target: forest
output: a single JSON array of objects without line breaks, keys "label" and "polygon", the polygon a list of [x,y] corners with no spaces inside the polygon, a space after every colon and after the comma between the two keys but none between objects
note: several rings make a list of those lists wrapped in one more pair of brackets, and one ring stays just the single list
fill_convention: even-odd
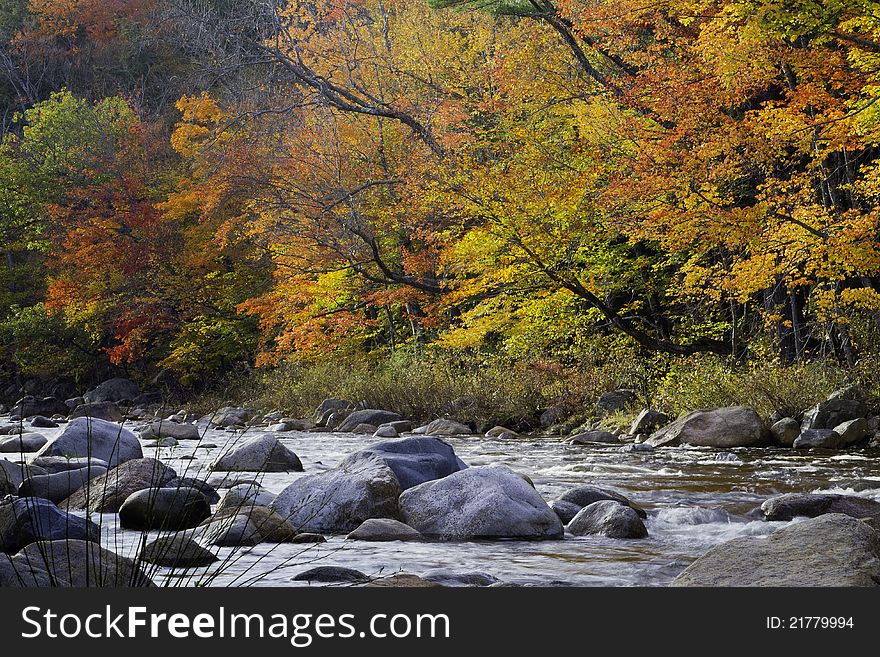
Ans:
[{"label": "forest", "polygon": [[743,402],[767,414],[787,404],[800,410],[847,382],[880,390],[880,148],[880,2],[861,0],[0,0],[0,392],[9,404],[25,393],[67,395],[114,375],[124,375],[180,397],[217,396],[307,411],[327,395],[359,399],[415,417],[438,417],[465,400],[479,419],[529,418],[557,404],[572,409],[625,385],[668,412]]}]

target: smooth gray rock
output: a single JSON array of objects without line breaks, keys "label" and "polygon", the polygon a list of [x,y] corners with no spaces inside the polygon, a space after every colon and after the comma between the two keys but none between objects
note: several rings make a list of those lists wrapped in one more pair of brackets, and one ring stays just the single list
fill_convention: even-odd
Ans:
[{"label": "smooth gray rock", "polygon": [[251,439],[233,448],[221,456],[212,463],[210,469],[217,471],[276,472],[303,471],[302,463],[296,454],[281,443],[274,435],[267,433]]},{"label": "smooth gray rock", "polygon": [[107,401],[81,404],[74,409],[70,415],[70,419],[79,418],[92,418],[104,420],[110,422],[121,422],[124,416],[120,408],[115,402]]},{"label": "smooth gray rock", "polygon": [[94,512],[107,513],[118,512],[125,500],[138,491],[164,486],[178,476],[173,469],[152,458],[130,460],[110,470],[104,475],[92,480],[85,486],[76,491],[59,506],[72,510],[89,510]]},{"label": "smooth gray rock", "polygon": [[248,407],[223,407],[214,413],[203,418],[202,421],[207,421],[219,427],[246,426],[256,415],[256,409]]},{"label": "smooth gray rock", "polygon": [[761,506],[761,510],[765,519],[769,521],[788,521],[796,517],[807,517],[812,518],[831,513],[842,514],[865,520],[880,530],[880,502],[865,497],[833,494],[801,494],[795,493],[777,496],[766,500]]},{"label": "smooth gray rock", "polygon": [[43,456],[33,460],[32,465],[39,466],[48,473],[64,472],[70,470],[75,470],[92,467],[100,467],[105,469],[109,469],[107,462],[97,458],[77,457],[70,458],[59,456]]},{"label": "smooth gray rock", "polygon": [[424,483],[404,491],[400,498],[402,517],[406,523],[426,536],[448,539],[501,538],[534,539],[559,539],[563,533],[562,523],[540,495],[522,476],[503,466],[465,469],[438,480]]},{"label": "smooth gray rock", "polygon": [[0,453],[31,453],[39,451],[48,441],[46,437],[39,433],[31,432],[28,432],[17,435],[13,435],[0,439]]},{"label": "smooth gray rock", "polygon": [[317,426],[326,426],[327,421],[332,414],[339,411],[344,411],[353,408],[354,405],[349,401],[340,399],[324,399],[316,410],[313,419]]},{"label": "smooth gray rock", "polygon": [[353,569],[335,566],[319,566],[300,573],[296,575],[291,579],[294,581],[305,581],[325,583],[366,583],[370,579],[363,573]]},{"label": "smooth gray rock", "polygon": [[372,518],[365,521],[347,536],[347,539],[378,542],[391,541],[420,541],[425,539],[421,533],[409,526],[397,520],[386,518]]},{"label": "smooth gray rock", "polygon": [[195,527],[211,515],[210,505],[200,491],[190,488],[153,488],[138,491],[129,496],[119,509],[120,524],[125,529],[132,529],[141,531],[158,530],[174,531]]},{"label": "smooth gray rock", "polygon": [[217,506],[216,511],[247,508],[253,506],[260,506],[269,507],[275,498],[274,494],[264,490],[260,487],[252,484],[239,484],[228,489],[221,498]]},{"label": "smooth gray rock", "polygon": [[132,560],[105,549],[93,542],[73,539],[44,541],[30,544],[10,560],[15,570],[16,582],[13,586],[44,587],[111,587],[115,588],[130,587],[146,587],[154,586],[147,574]]},{"label": "smooth gray rock", "polygon": [[296,480],[276,496],[272,508],[289,521],[297,531],[312,532],[346,533],[352,531],[368,518],[399,518],[398,498],[401,492],[400,483],[391,468],[382,460],[370,454],[360,453],[348,457],[337,468],[321,473],[303,476]]},{"label": "smooth gray rock", "polygon": [[104,420],[87,418],[78,418],[69,422],[62,433],[39,450],[36,456],[94,457],[106,461],[112,467],[129,460],[142,458],[143,454],[140,442],[132,432],[116,424]]},{"label": "smooth gray rock", "polygon": [[620,539],[633,539],[644,538],[648,536],[647,529],[635,510],[614,500],[601,500],[593,503],[581,509],[578,513],[568,524],[568,531],[576,536],[597,535]]},{"label": "smooth gray rock", "polygon": [[800,424],[792,418],[783,418],[773,424],[770,428],[770,433],[774,442],[778,445],[788,447],[792,447],[801,432]]},{"label": "smooth gray rock", "polygon": [[401,420],[401,415],[389,411],[373,409],[365,409],[350,413],[336,428],[340,432],[352,432],[358,425],[365,424],[373,425],[375,427],[387,423]]},{"label": "smooth gray rock", "polygon": [[0,498],[5,494],[17,494],[18,488],[26,477],[34,475],[47,474],[47,470],[35,465],[26,465],[15,463],[6,459],[0,459]]},{"label": "smooth gray rock", "polygon": [[55,503],[59,504],[94,478],[104,475],[107,471],[106,467],[96,466],[41,475],[33,475],[25,479],[18,489],[18,496],[23,497],[37,497],[47,499]]},{"label": "smooth gray rock", "polygon": [[442,440],[433,436],[413,436],[380,442],[352,454],[342,461],[342,464],[368,456],[375,456],[388,465],[394,473],[402,489],[407,489],[419,484],[444,477],[468,467],[457,457],[452,447]]},{"label": "smooth gray rock", "polygon": [[829,514],[782,528],[767,537],[748,537],[738,538],[711,549],[693,563],[672,582],[672,586],[721,587],[781,587],[785,586],[806,587],[833,587],[876,586],[880,583],[880,536],[867,524],[843,514]]},{"label": "smooth gray rock", "polygon": [[650,434],[659,427],[668,423],[669,419],[666,414],[652,409],[643,409],[631,425],[629,432],[630,435],[645,434]]},{"label": "smooth gray rock", "polygon": [[793,444],[794,449],[808,449],[812,448],[833,449],[838,449],[842,446],[841,441],[841,436],[832,429],[808,429],[801,432]]},{"label": "smooth gray rock", "polygon": [[470,427],[454,420],[442,418],[434,420],[427,425],[426,435],[441,436],[470,435],[474,433]]},{"label": "smooth gray rock", "polygon": [[510,439],[515,439],[521,437],[517,433],[503,426],[495,426],[487,431],[484,435],[490,438],[497,438],[505,440]]},{"label": "smooth gray rock", "polygon": [[397,431],[394,427],[388,424],[379,427],[374,431],[373,437],[378,438],[397,438],[399,435]]},{"label": "smooth gray rock", "polygon": [[647,513],[626,497],[617,491],[588,484],[578,486],[567,491],[558,497],[557,500],[576,504],[580,509],[598,501],[607,500],[612,500],[634,509],[641,519],[647,517]]},{"label": "smooth gray rock", "polygon": [[189,477],[177,477],[160,484],[159,487],[166,488],[195,488],[205,496],[209,503],[214,504],[220,502],[220,496],[212,486],[207,482],[200,479]]},{"label": "smooth gray rock", "polygon": [[38,415],[30,420],[31,426],[37,428],[56,428],[59,426],[58,423],[42,415]]},{"label": "smooth gray rock", "polygon": [[116,377],[103,382],[94,389],[87,392],[83,395],[84,403],[118,402],[126,400],[133,400],[140,395],[139,385],[128,379],[120,377]]},{"label": "smooth gray rock", "polygon": [[834,431],[840,436],[840,443],[841,447],[848,447],[865,441],[868,437],[868,421],[864,418],[858,418],[841,423],[834,427]]},{"label": "smooth gray rock", "polygon": [[306,431],[310,431],[318,426],[312,421],[303,419],[283,419],[267,428],[268,431],[277,432]]},{"label": "smooth gray rock", "polygon": [[49,500],[41,498],[7,498],[0,501],[0,552],[15,553],[35,541],[78,540],[100,541],[100,529],[96,524],[81,517],[66,513]]},{"label": "smooth gray rock", "polygon": [[550,502],[549,505],[552,510],[557,514],[563,524],[568,524],[578,513],[583,507],[572,502],[557,499]]},{"label": "smooth gray rock", "polygon": [[184,440],[200,440],[202,436],[198,428],[192,424],[183,424],[164,420],[152,422],[139,432],[140,438],[147,440],[166,438],[172,438],[179,441]]},{"label": "smooth gray rock", "polygon": [[217,556],[191,539],[182,534],[161,537],[146,544],[138,557],[143,562],[165,567],[180,569],[202,567],[207,566],[219,560]]},{"label": "smooth gray rock", "polygon": [[682,444],[723,448],[761,446],[767,443],[767,436],[760,418],[753,409],[745,407],[724,407],[719,408],[695,410],[652,434],[646,443],[655,447],[664,446],[676,446]]},{"label": "smooth gray rock", "polygon": [[481,572],[461,572],[448,568],[435,568],[422,573],[421,577],[425,580],[446,586],[455,587],[488,587],[501,581],[499,579],[490,574]]}]

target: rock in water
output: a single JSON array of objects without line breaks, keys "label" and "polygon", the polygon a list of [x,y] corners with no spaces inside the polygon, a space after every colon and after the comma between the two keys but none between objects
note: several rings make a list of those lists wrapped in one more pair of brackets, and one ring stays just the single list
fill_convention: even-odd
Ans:
[{"label": "rock in water", "polygon": [[253,506],[262,506],[269,507],[276,497],[267,491],[263,490],[259,485],[253,484],[239,484],[229,488],[225,493],[218,503],[216,511],[232,509],[246,509]]},{"label": "rock in water", "polygon": [[0,453],[31,453],[36,452],[42,448],[48,441],[42,434],[33,432],[27,432],[0,439]]},{"label": "rock in water", "polygon": [[294,581],[305,581],[327,583],[365,583],[370,579],[363,573],[353,569],[335,566],[320,566],[308,570],[298,574],[291,579]]},{"label": "rock in water", "polygon": [[37,428],[56,428],[59,426],[56,422],[49,419],[41,415],[39,415],[31,419],[31,426]]},{"label": "rock in water", "polygon": [[[79,540],[53,540],[30,544],[10,560],[15,572],[15,578],[11,586],[91,587],[153,587],[152,581],[134,561],[105,549],[96,543]],[[3,575],[0,571],[0,586],[7,585],[3,580]]]},{"label": "rock in water", "polygon": [[437,419],[427,424],[426,434],[430,435],[439,436],[471,435],[473,432],[470,427],[459,422],[449,419]]},{"label": "rock in water", "polygon": [[14,405],[10,411],[11,417],[27,417],[39,415],[45,416],[62,415],[66,416],[70,410],[65,403],[54,397],[48,397],[39,399],[32,396],[26,396]]},{"label": "rock in water", "polygon": [[573,445],[594,443],[619,444],[620,442],[617,436],[607,431],[601,430],[596,430],[579,433],[569,438],[566,442]]},{"label": "rock in water", "polygon": [[269,508],[257,506],[247,508],[223,510],[206,520],[194,531],[194,535],[211,544],[221,547],[253,546],[263,542],[276,543],[294,542],[297,537],[297,531],[287,520]]},{"label": "rock in water", "polygon": [[77,540],[100,541],[100,528],[93,522],[63,511],[50,501],[42,498],[9,498],[0,501],[0,552],[13,553],[36,541]]},{"label": "rock in water", "polygon": [[299,478],[277,495],[272,506],[282,517],[287,518],[297,531],[343,533],[352,531],[368,518],[399,518],[398,498],[401,492],[400,484],[395,474],[385,462],[370,454],[351,455],[335,469]]},{"label": "rock in water", "polygon": [[177,477],[175,471],[154,458],[130,460],[109,471],[104,475],[93,480],[70,496],[61,506],[68,509],[87,510],[103,513],[114,513],[118,511],[125,500],[138,491],[165,486]]},{"label": "rock in water", "polygon": [[792,418],[784,418],[774,423],[770,428],[770,432],[776,444],[787,447],[792,447],[801,432],[800,425],[797,421]]},{"label": "rock in water", "polygon": [[613,490],[586,484],[568,490],[557,498],[558,501],[572,503],[578,506],[579,509],[587,506],[595,502],[605,500],[612,500],[629,507],[636,511],[640,518],[647,518],[647,513],[626,497],[618,492]]},{"label": "rock in water", "polygon": [[878,586],[880,582],[880,536],[867,524],[846,515],[831,514],[786,526],[767,537],[747,537],[735,539],[712,549],[693,563],[673,581],[672,586],[724,587],[771,586],[828,587]]},{"label": "rock in water", "polygon": [[574,503],[558,499],[550,502],[549,506],[557,515],[563,524],[568,524],[578,513],[583,507]]},{"label": "rock in water", "polygon": [[186,529],[196,526],[211,515],[210,505],[200,491],[190,488],[175,489],[167,488],[152,488],[138,491],[128,497],[119,509],[120,524],[123,528],[144,531],[157,529],[170,531]]},{"label": "rock in water", "polygon": [[169,536],[161,537],[147,544],[141,552],[139,557],[141,561],[161,566],[176,568],[191,568],[207,566],[219,560],[214,554],[183,534],[176,534]]},{"label": "rock in water", "polygon": [[302,463],[295,453],[286,447],[272,434],[266,433],[252,439],[220,456],[211,466],[211,470],[226,471],[273,472],[303,471]]},{"label": "rock in water", "polygon": [[28,476],[19,487],[18,494],[22,497],[38,497],[51,500],[54,504],[59,504],[73,493],[95,478],[106,474],[108,468],[98,466],[70,470],[49,474]]},{"label": "rock in water", "polygon": [[0,498],[5,494],[17,494],[18,487],[20,486],[24,479],[30,476],[42,474],[47,474],[47,470],[34,464],[28,465],[24,465],[12,462],[6,459],[0,459]]},{"label": "rock in water", "polygon": [[470,468],[454,473],[442,479],[424,483],[404,491],[400,498],[401,511],[404,521],[423,535],[448,539],[489,539],[506,538],[529,539],[554,539],[563,536],[563,524],[538,493],[523,477],[504,466]]},{"label": "rock in water", "polygon": [[428,481],[438,479],[467,468],[466,464],[457,457],[452,447],[441,439],[431,436],[416,436],[377,443],[350,455],[342,461],[342,464],[369,456],[373,456],[383,461],[394,473],[403,490]]},{"label": "rock in water", "polygon": [[111,422],[120,422],[123,418],[123,413],[115,402],[105,401],[82,404],[74,408],[70,415],[71,419],[84,417],[99,419]]},{"label": "rock in water", "polygon": [[157,421],[150,424],[139,432],[141,439],[148,440],[166,438],[173,438],[177,440],[199,440],[201,437],[198,427],[191,424],[184,424],[168,421]]},{"label": "rock in water", "polygon": [[362,424],[368,424],[377,427],[383,424],[402,420],[399,414],[388,411],[372,409],[366,409],[353,412],[350,414],[336,427],[338,431],[345,432],[351,432],[357,427]]},{"label": "rock in water", "polygon": [[838,449],[842,446],[841,441],[841,437],[838,433],[831,429],[809,429],[801,432],[793,444],[794,449],[808,449],[812,448],[833,449]]},{"label": "rock in water", "polygon": [[612,500],[603,500],[591,504],[581,509],[578,513],[568,524],[568,530],[575,536],[594,535],[599,535],[611,538],[626,539],[644,538],[648,536],[646,527],[635,511],[631,508]]},{"label": "rock in water", "polygon": [[136,383],[128,379],[118,377],[103,382],[94,389],[84,394],[83,398],[86,403],[115,402],[134,400],[139,394],[139,389]]},{"label": "rock in water", "polygon": [[371,541],[377,542],[384,541],[420,541],[424,538],[419,532],[405,524],[393,519],[381,518],[373,518],[365,521],[352,532],[348,534],[347,538],[352,540]]},{"label": "rock in water", "polygon": [[113,466],[126,461],[143,457],[142,448],[136,436],[130,431],[116,424],[104,420],[88,418],[78,418],[71,421],[60,435],[48,443],[37,453],[37,457],[46,456],[87,457],[98,458]]},{"label": "rock in water", "polygon": [[652,434],[646,443],[655,447],[664,446],[675,446],[683,444],[724,448],[758,446],[766,444],[767,438],[761,419],[753,409],[745,407],[724,407],[719,408],[695,410]]},{"label": "rock in water", "polygon": [[765,501],[761,506],[761,511],[765,519],[769,521],[789,521],[796,517],[805,517],[812,518],[827,514],[842,514],[865,520],[874,527],[880,529],[880,502],[864,497],[833,494],[795,494],[776,496]]}]

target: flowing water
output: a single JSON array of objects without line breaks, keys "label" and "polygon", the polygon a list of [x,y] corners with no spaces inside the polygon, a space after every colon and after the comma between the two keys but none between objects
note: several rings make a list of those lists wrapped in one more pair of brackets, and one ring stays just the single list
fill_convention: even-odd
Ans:
[{"label": "flowing water", "polygon": [[[880,500],[880,453],[867,451],[825,452],[765,448],[731,450],[740,460],[717,460],[720,450],[701,448],[667,448],[645,453],[623,451],[617,446],[569,446],[553,438],[505,440],[481,437],[454,437],[446,439],[466,463],[473,466],[503,464],[529,476],[547,501],[571,487],[586,483],[617,489],[647,511],[649,539],[629,540],[567,536],[555,541],[379,542],[347,541],[344,536],[330,536],[324,544],[265,544],[243,549],[219,548],[220,565],[184,572],[159,569],[152,576],[159,585],[304,585],[308,583],[290,581],[295,574],[317,565],[345,566],[375,578],[401,572],[422,575],[439,568],[456,573],[480,572],[510,584],[540,586],[665,586],[691,562],[715,545],[737,537],[766,535],[787,524],[752,519],[748,514],[767,498],[780,493],[828,491],[860,495]],[[276,494],[299,475],[331,469],[346,455],[377,441],[373,437],[344,433],[287,432],[275,435],[302,459],[306,473],[231,474],[231,479],[259,479],[266,490]],[[183,441],[176,447],[156,448],[152,441],[143,441],[145,456],[156,456],[183,476],[217,479],[206,467],[220,452],[260,431],[252,428],[248,433],[208,430],[201,441]],[[105,547],[129,557],[137,556],[141,533],[119,530],[115,514],[100,516]],[[49,438],[59,434],[61,429],[38,430]]]}]

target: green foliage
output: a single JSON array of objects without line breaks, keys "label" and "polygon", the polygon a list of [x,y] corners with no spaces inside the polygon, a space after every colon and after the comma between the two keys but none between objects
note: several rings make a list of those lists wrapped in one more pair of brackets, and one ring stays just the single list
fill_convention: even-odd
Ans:
[{"label": "green foliage", "polygon": [[27,308],[11,307],[8,317],[0,323],[0,343],[5,353],[2,359],[12,371],[7,373],[16,373],[26,377],[49,378],[61,375],[79,380],[89,373],[96,364],[96,346],[92,337],[82,329],[68,324],[62,314],[49,314],[41,303]]}]

